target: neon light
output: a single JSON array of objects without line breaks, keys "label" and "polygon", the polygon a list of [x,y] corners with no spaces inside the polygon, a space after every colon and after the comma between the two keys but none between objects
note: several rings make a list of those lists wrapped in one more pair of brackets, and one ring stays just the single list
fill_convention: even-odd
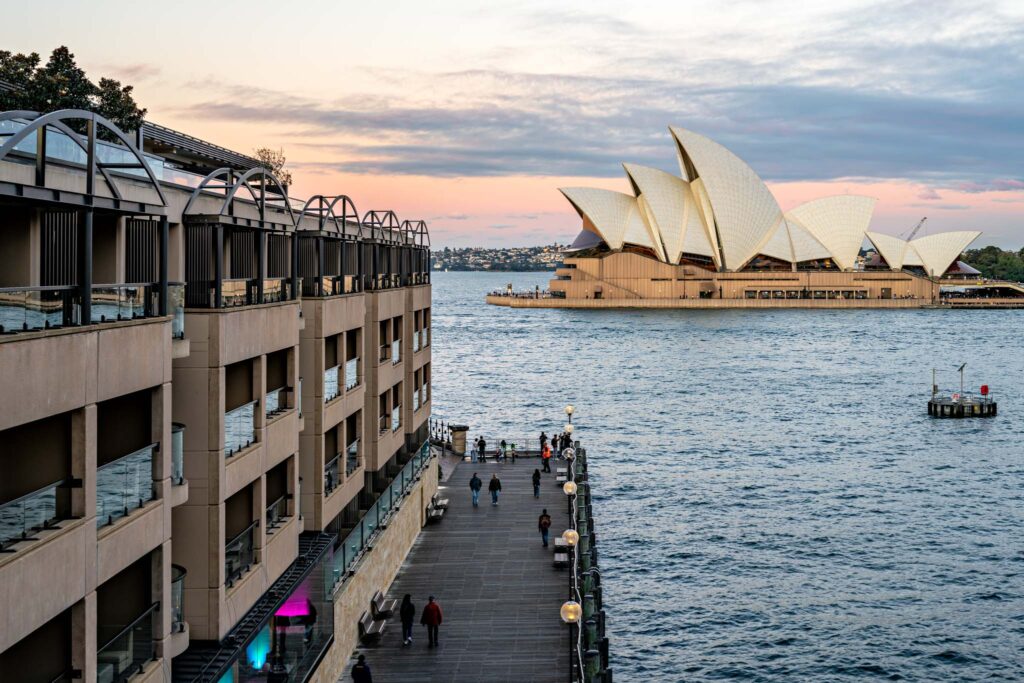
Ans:
[{"label": "neon light", "polygon": [[263,627],[254,639],[246,649],[246,657],[250,666],[256,671],[262,670],[267,660],[271,647],[271,635],[269,625]]}]

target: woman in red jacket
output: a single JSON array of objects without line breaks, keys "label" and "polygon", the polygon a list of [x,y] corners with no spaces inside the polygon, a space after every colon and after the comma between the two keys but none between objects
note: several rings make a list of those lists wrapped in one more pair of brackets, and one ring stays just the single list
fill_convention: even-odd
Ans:
[{"label": "woman in red jacket", "polygon": [[439,646],[439,636],[438,629],[443,620],[441,608],[435,601],[435,597],[431,595],[427,604],[422,611],[421,620],[421,624],[426,625],[428,632],[428,647]]}]

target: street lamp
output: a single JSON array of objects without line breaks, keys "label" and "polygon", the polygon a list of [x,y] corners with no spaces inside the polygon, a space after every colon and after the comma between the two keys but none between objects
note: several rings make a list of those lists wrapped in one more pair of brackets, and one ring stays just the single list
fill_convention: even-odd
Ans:
[{"label": "street lamp", "polygon": [[563,492],[568,496],[572,496],[576,494],[577,490],[577,484],[573,481],[567,481],[563,486]]},{"label": "street lamp", "polygon": [[570,404],[565,407],[565,412],[568,417],[570,422],[571,422],[571,418],[575,410],[573,405]]},{"label": "street lamp", "polygon": [[579,533],[574,529],[569,528],[563,532],[562,537],[570,548],[576,546],[579,540]]},{"label": "street lamp", "polygon": [[574,427],[571,422],[567,423],[564,427],[565,432],[571,435],[574,431]]},{"label": "street lamp", "polygon": [[560,615],[562,620],[569,625],[578,623],[582,615],[582,608],[580,604],[573,600],[568,600],[560,607]]}]

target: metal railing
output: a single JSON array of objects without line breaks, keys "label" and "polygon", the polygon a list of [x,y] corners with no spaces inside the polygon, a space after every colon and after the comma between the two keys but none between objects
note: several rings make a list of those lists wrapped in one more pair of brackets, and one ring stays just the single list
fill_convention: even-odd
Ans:
[{"label": "metal railing", "polygon": [[0,551],[5,551],[15,543],[27,540],[34,540],[34,534],[42,530],[53,528],[59,521],[70,518],[70,480],[66,479],[46,486],[0,505]]},{"label": "metal railing", "polygon": [[324,371],[324,402],[326,403],[338,397],[341,393],[340,384],[341,373],[342,369],[342,365],[336,365]]},{"label": "metal railing", "polygon": [[360,466],[359,447],[359,439],[356,439],[348,445],[346,449],[345,470],[346,477],[351,476],[354,471]]},{"label": "metal railing", "polygon": [[187,572],[185,568],[179,565],[172,564],[171,569],[171,589],[170,593],[171,613],[171,629],[173,633],[179,633],[183,631],[185,622],[184,617],[184,579]]},{"label": "metal railing", "polygon": [[284,494],[271,503],[266,508],[266,523],[265,530],[268,535],[280,525],[283,521],[289,517],[288,512],[287,502],[289,498],[289,494]]},{"label": "metal railing", "polygon": [[397,338],[399,339],[394,339],[391,343],[391,361],[393,365],[401,362],[401,338]]},{"label": "metal railing", "polygon": [[335,548],[332,559],[333,581],[328,581],[328,595],[332,592],[352,570],[353,566],[391,516],[400,508],[406,494],[419,479],[421,472],[433,461],[428,441],[423,443],[395,477],[392,482],[369,508],[363,516],[345,536],[343,541]]},{"label": "metal railing", "polygon": [[328,495],[341,484],[342,480],[341,471],[341,463],[344,453],[339,453],[324,465],[324,489],[325,495]]},{"label": "metal railing", "polygon": [[255,557],[254,534],[259,525],[259,519],[251,523],[248,527],[225,544],[225,584],[229,587],[255,564]]},{"label": "metal railing", "polygon": [[250,402],[226,412],[224,426],[225,454],[227,458],[255,442],[255,413],[258,399]]},{"label": "metal railing", "polygon": [[180,485],[184,483],[184,453],[183,440],[185,425],[178,423],[173,423],[171,433],[171,479],[172,485]]},{"label": "metal railing", "polygon": [[154,618],[161,603],[155,602],[128,625],[105,626],[97,625],[97,642],[105,642],[97,651],[96,658],[98,672],[102,672],[102,680],[117,681],[126,681],[134,675],[142,672],[146,664],[155,659]]},{"label": "metal railing", "polygon": [[270,391],[266,394],[264,403],[265,413],[266,416],[272,416],[287,409],[286,401],[287,387],[281,387]]},{"label": "metal railing", "polygon": [[100,527],[111,524],[139,508],[155,498],[152,473],[153,459],[157,444],[151,444],[98,468],[96,476],[96,525]]},{"label": "metal railing", "polygon": [[353,389],[359,385],[361,381],[359,370],[359,356],[346,361],[344,370],[345,382],[345,390],[348,391]]}]

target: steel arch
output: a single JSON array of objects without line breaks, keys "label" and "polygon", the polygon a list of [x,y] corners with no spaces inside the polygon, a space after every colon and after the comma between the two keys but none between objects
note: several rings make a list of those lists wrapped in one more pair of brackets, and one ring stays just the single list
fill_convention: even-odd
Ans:
[{"label": "steel arch", "polygon": [[[235,197],[241,188],[245,188],[259,208],[261,222],[266,221],[267,193],[267,186],[277,186],[292,228],[296,227],[297,221],[288,196],[283,186],[275,176],[263,167],[253,168],[237,177],[232,169],[224,167],[215,170],[205,176],[193,192],[182,212],[183,217],[188,216],[193,205],[204,190],[225,190],[223,202],[217,215],[221,216],[230,215]],[[257,192],[249,181],[257,176],[263,180]],[[213,184],[218,180],[222,180],[221,184]]]},{"label": "steel arch", "polygon": [[[313,195],[304,204],[296,219],[297,230],[303,216],[310,215],[317,219],[319,231],[325,231],[328,223],[333,223],[336,232],[343,236],[346,235],[345,227],[349,224],[349,219],[354,219],[355,224],[359,224],[359,216],[353,201],[346,195],[329,196],[321,195]],[[341,203],[341,215],[336,214],[335,207]],[[309,208],[315,203],[315,208]]]}]

